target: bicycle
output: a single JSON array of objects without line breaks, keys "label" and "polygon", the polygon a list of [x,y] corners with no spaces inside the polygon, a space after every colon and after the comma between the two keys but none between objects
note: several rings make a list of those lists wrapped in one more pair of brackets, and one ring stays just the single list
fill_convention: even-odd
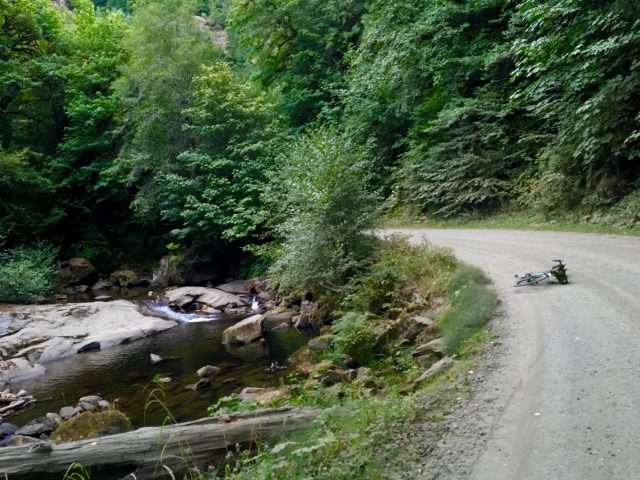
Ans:
[{"label": "bicycle", "polygon": [[561,261],[563,260],[552,260],[557,263],[550,270],[541,272],[531,273],[526,273],[522,276],[514,275],[517,280],[514,286],[518,287],[522,286],[537,285],[541,282],[552,277],[556,278],[560,284],[569,284],[566,265]]}]

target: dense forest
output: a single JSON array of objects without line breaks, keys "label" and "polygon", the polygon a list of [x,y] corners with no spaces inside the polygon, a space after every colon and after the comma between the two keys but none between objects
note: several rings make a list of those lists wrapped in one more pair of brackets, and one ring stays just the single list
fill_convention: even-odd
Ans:
[{"label": "dense forest", "polygon": [[199,251],[213,260],[222,253],[235,262],[252,255],[248,274],[270,269],[283,285],[293,287],[336,286],[353,272],[366,240],[358,235],[382,213],[409,218],[479,218],[499,212],[527,212],[628,226],[640,224],[640,3],[628,0],[397,0],[59,0],[0,0],[0,248],[4,263],[21,256],[38,264],[49,258],[87,257],[105,273],[126,263],[156,260],[170,252]]}]

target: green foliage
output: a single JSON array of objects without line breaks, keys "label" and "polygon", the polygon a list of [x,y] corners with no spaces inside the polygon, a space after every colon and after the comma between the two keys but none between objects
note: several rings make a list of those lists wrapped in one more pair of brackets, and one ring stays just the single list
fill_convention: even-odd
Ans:
[{"label": "green foliage", "polygon": [[375,327],[375,319],[368,314],[353,311],[346,313],[333,323],[333,330],[337,334],[336,345],[337,351],[348,355],[359,365],[367,365],[373,358],[375,351],[376,344]]},{"label": "green foliage", "polygon": [[255,235],[267,215],[259,199],[266,182],[265,173],[272,164],[271,158],[279,140],[279,117],[273,113],[274,107],[265,94],[257,91],[250,84],[239,81],[228,63],[217,62],[200,70],[193,80],[194,90],[190,108],[185,111],[190,123],[183,125],[183,130],[192,136],[194,147],[179,154],[164,174],[159,174],[158,197],[162,219],[178,226],[171,232],[182,241],[221,239],[235,241]]},{"label": "green foliage", "polygon": [[454,256],[447,250],[430,248],[427,244],[419,245],[411,245],[404,237],[389,237],[377,244],[370,264],[365,272],[353,278],[346,287],[341,304],[341,310],[348,311],[371,312],[377,315],[382,315],[405,308],[415,293],[426,300],[432,295],[442,294],[446,283],[458,264]]},{"label": "green foliage", "polygon": [[270,201],[279,208],[281,223],[276,228],[282,243],[280,255],[272,269],[272,273],[282,286],[289,289],[338,289],[358,270],[370,251],[371,241],[363,231],[371,226],[376,212],[376,195],[370,191],[370,153],[331,128],[320,128],[301,136],[282,157],[273,177],[273,191],[268,193]]},{"label": "green foliage", "polygon": [[58,251],[50,246],[38,245],[34,247],[20,247],[10,250],[0,251],[0,302],[15,303],[29,303],[50,292],[55,276],[54,260]]},{"label": "green foliage", "polygon": [[461,346],[463,341],[470,338],[479,331],[486,322],[490,319],[494,312],[497,304],[497,297],[491,286],[490,281],[482,271],[477,268],[462,264],[456,271],[447,286],[447,295],[453,305],[439,323],[439,330],[448,343],[450,349],[454,351]]},{"label": "green foliage", "polygon": [[63,480],[91,480],[91,470],[78,462],[74,462],[68,467],[64,475]]},{"label": "green foliage", "polygon": [[120,127],[125,138],[125,145],[120,151],[116,167],[111,170],[111,177],[137,187],[137,194],[133,206],[140,220],[148,223],[158,221],[161,217],[161,206],[157,201],[157,194],[162,185],[163,176],[169,171],[173,161],[193,143],[191,133],[182,127],[188,122],[188,110],[193,96],[193,79],[200,71],[202,65],[215,59],[220,54],[205,32],[200,30],[193,18],[196,8],[195,0],[163,0],[159,1],[143,0],[135,3],[131,26],[124,41],[129,60],[121,69],[121,75],[115,84],[116,94],[123,110]]},{"label": "green foliage", "polygon": [[209,416],[217,416],[223,414],[228,414],[248,411],[252,411],[260,407],[260,404],[254,400],[244,400],[240,399],[239,395],[234,393],[220,398],[213,404],[208,407]]},{"label": "green foliage", "polygon": [[274,85],[282,92],[282,110],[293,126],[301,126],[314,120],[321,111],[328,113],[337,107],[337,92],[344,87],[344,72],[347,67],[346,54],[358,39],[360,18],[364,10],[364,0],[299,0],[285,1],[257,0],[249,2],[235,2],[231,15],[230,24],[248,50],[251,62],[257,66],[257,76],[265,86]]},{"label": "green foliage", "polygon": [[513,44],[516,61],[514,76],[518,86],[515,96],[524,98],[536,114],[548,120],[549,126],[557,132],[556,145],[567,145],[570,151],[564,162],[564,168],[587,185],[594,186],[601,177],[611,174],[623,174],[636,179],[639,173],[637,159],[640,153],[640,105],[637,94],[640,88],[640,70],[638,60],[640,49],[640,5],[636,2],[612,0],[603,2],[583,0],[539,1],[527,0],[518,5],[513,27],[516,33]]}]

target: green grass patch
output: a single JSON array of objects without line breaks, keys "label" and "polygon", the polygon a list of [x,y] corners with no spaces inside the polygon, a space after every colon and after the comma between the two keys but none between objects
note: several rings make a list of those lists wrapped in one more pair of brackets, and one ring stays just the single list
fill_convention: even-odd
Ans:
[{"label": "green grass patch", "polygon": [[560,216],[556,218],[550,218],[542,214],[528,213],[505,213],[479,219],[460,219],[438,220],[434,219],[414,220],[399,218],[387,218],[384,223],[385,228],[430,228],[475,229],[505,229],[539,231],[548,231],[629,235],[636,236],[640,235],[640,227],[628,227],[598,223],[583,222],[570,216]]}]

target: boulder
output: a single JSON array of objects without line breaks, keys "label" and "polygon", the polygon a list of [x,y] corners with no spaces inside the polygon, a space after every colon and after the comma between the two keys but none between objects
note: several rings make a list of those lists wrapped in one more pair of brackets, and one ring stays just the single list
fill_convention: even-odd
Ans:
[{"label": "boulder", "polygon": [[73,258],[60,263],[61,270],[58,273],[58,285],[65,287],[71,287],[84,284],[87,285],[92,285],[98,280],[99,276],[97,271],[88,259],[84,258]]},{"label": "boulder", "polygon": [[305,376],[309,375],[313,369],[316,359],[316,355],[308,346],[304,346],[288,357],[287,362],[288,364],[295,372]]},{"label": "boulder", "polygon": [[85,412],[75,416],[59,426],[52,437],[53,440],[60,441],[70,441],[97,437],[116,434],[130,431],[132,428],[130,421],[122,412],[113,409],[96,412]]},{"label": "boulder", "polygon": [[141,281],[137,273],[131,270],[124,269],[115,271],[110,275],[109,280],[114,284],[119,286],[123,288],[136,285]]},{"label": "boulder", "polygon": [[106,290],[112,289],[115,286],[113,282],[109,280],[100,280],[93,285],[92,288],[93,291]]},{"label": "boulder", "polygon": [[221,290],[227,293],[238,295],[248,295],[252,292],[247,288],[247,280],[235,280],[215,287],[216,289]]},{"label": "boulder", "polygon": [[98,402],[98,408],[103,409],[107,409],[111,407],[111,403],[109,401],[102,399]]},{"label": "boulder", "polygon": [[108,295],[101,295],[94,297],[94,300],[97,301],[108,301],[112,300],[112,297]]},{"label": "boulder", "polygon": [[50,434],[57,426],[56,422],[52,419],[45,416],[39,417],[31,421],[22,427],[18,429],[15,433],[16,435],[37,437],[43,434]]},{"label": "boulder", "polygon": [[60,411],[60,415],[63,420],[67,420],[72,417],[80,413],[81,413],[82,409],[77,407],[65,406],[66,407],[62,407]]},{"label": "boulder", "polygon": [[440,360],[434,364],[422,374],[414,381],[414,385],[418,385],[428,380],[443,371],[447,369],[453,365],[454,361],[451,357],[445,357]]},{"label": "boulder", "polygon": [[274,332],[279,332],[283,331],[288,330],[291,328],[292,328],[290,324],[286,322],[283,322],[278,325],[272,328],[271,331]]},{"label": "boulder", "polygon": [[191,304],[202,304],[210,308],[224,311],[233,308],[246,307],[250,305],[250,301],[235,294],[228,293],[218,289],[203,287],[182,287],[174,289],[168,290],[163,294],[170,306],[185,309]]},{"label": "boulder", "polygon": [[263,337],[258,341],[247,344],[233,344],[225,343],[224,347],[227,352],[234,357],[238,357],[246,361],[254,361],[263,357],[268,354],[268,347]]},{"label": "boulder", "polygon": [[292,323],[292,319],[296,314],[295,310],[287,309],[276,308],[268,311],[263,314],[265,319],[265,325],[268,330],[271,325],[279,325],[284,322]]},{"label": "boulder", "polygon": [[314,338],[308,341],[308,345],[312,350],[317,351],[322,351],[330,349],[333,345],[336,339],[337,339],[336,335],[330,334],[326,334]]},{"label": "boulder", "polygon": [[[0,383],[42,375],[46,370],[43,366],[30,362],[25,356],[35,359],[39,356],[38,363],[43,364],[89,349],[99,347],[102,349],[119,344],[128,339],[142,338],[178,325],[176,321],[144,315],[138,305],[126,300],[117,300],[106,303],[101,302],[37,305],[20,305],[0,306],[0,333],[4,324],[7,331],[2,337],[2,354],[4,361],[0,366]],[[15,319],[10,322],[2,322],[3,318]]]},{"label": "boulder", "polygon": [[221,372],[221,368],[214,366],[209,365],[199,368],[196,373],[198,377],[203,378],[211,378],[216,376]]},{"label": "boulder", "polygon": [[242,389],[239,395],[240,400],[245,401],[249,401],[257,399],[257,397],[269,391],[270,390],[266,388],[256,387],[246,387]]},{"label": "boulder", "polygon": [[15,434],[15,433],[18,429],[18,427],[10,423],[4,423],[0,424],[0,439],[3,439],[10,436]]},{"label": "boulder", "polygon": [[444,338],[438,338],[425,344],[417,346],[413,356],[419,357],[428,354],[434,354],[439,357],[443,356],[447,353],[448,347],[446,342]]},{"label": "boulder", "polygon": [[223,331],[223,342],[229,344],[247,344],[262,337],[262,323],[264,319],[263,315],[257,314],[245,319]]},{"label": "boulder", "polygon": [[94,395],[87,395],[89,396],[84,396],[79,399],[80,404],[81,403],[85,403],[93,405],[97,407],[102,399],[100,396]]}]

